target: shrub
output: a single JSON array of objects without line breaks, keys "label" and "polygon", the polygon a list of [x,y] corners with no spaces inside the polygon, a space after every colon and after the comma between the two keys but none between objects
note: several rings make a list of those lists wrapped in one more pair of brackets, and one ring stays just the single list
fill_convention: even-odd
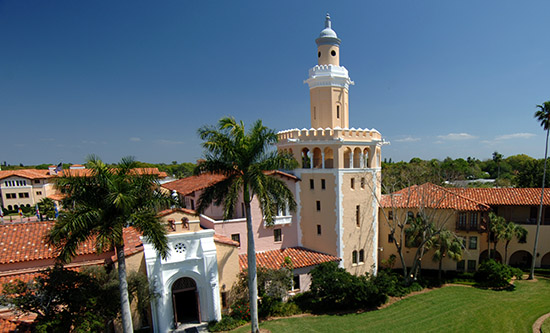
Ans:
[{"label": "shrub", "polygon": [[239,320],[250,321],[250,306],[248,300],[242,299],[238,300],[236,300],[230,307],[231,311],[231,315],[234,319]]},{"label": "shrub", "polygon": [[271,315],[274,316],[280,316],[278,317],[286,316],[290,316],[302,313],[301,309],[300,308],[296,303],[288,301],[289,302],[280,302],[276,304],[273,306]]},{"label": "shrub", "polygon": [[[311,271],[312,280],[310,289],[312,294],[305,297],[296,303],[305,305],[307,309],[315,311],[335,311],[365,308],[376,306],[384,303],[387,298],[386,294],[380,292],[378,288],[368,276],[356,276],[346,272],[343,268],[339,268],[337,263],[333,262],[321,264]],[[303,300],[308,300],[309,302],[304,304]]]},{"label": "shrub", "polygon": [[399,297],[403,296],[407,294],[407,288],[404,287],[403,280],[400,275],[391,271],[387,270],[380,270],[376,276],[372,278],[374,285],[378,288],[379,292],[390,296]]},{"label": "shrub", "polygon": [[247,321],[243,320],[236,319],[230,316],[224,315],[222,315],[222,319],[219,321],[212,321],[208,323],[208,330],[212,332],[229,331],[234,329],[247,323]]},{"label": "shrub", "polygon": [[490,259],[481,263],[478,270],[474,276],[477,283],[483,286],[488,287],[505,287],[509,285],[509,282],[514,275],[521,277],[522,272],[507,265],[499,263],[492,259]]}]

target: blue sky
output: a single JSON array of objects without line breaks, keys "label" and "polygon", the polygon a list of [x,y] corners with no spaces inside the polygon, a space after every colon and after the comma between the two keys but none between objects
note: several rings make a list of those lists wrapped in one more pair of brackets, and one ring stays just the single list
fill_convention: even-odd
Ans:
[{"label": "blue sky", "polygon": [[533,117],[536,105],[550,99],[550,49],[548,19],[550,2],[546,1],[286,1],[150,1],[0,1],[0,111],[2,122],[0,161],[11,164],[82,163],[89,154],[96,154],[111,163],[128,154],[149,162],[193,162],[203,154],[196,132],[200,126],[214,123],[223,116],[231,115],[249,124],[259,118],[269,127],[279,130],[309,127],[309,90],[304,83],[309,69],[317,63],[315,39],[323,28],[325,12],[330,12],[334,29],[342,40],[340,64],[346,67],[355,83],[350,90],[350,127],[375,128],[392,144],[383,148],[383,157],[397,160],[468,157],[489,158],[495,149],[506,156],[523,153],[536,157],[544,155],[544,133]]}]

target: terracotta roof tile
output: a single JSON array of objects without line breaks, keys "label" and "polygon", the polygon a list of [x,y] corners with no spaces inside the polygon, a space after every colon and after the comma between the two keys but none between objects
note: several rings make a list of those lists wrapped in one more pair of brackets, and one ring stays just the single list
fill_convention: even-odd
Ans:
[{"label": "terracotta roof tile", "polygon": [[174,190],[183,196],[191,194],[193,192],[206,188],[215,184],[227,178],[223,175],[217,174],[202,174],[200,175],[192,176],[166,183],[161,185],[162,187],[172,191]]},{"label": "terracotta roof tile", "polygon": [[[301,247],[290,247],[292,248],[279,249],[261,252],[256,253],[257,266],[273,269],[280,269],[284,261],[284,257],[290,257],[292,261],[294,268],[299,268],[312,266],[331,261],[339,261],[340,259],[334,256],[315,251]],[[248,266],[246,253],[239,255],[239,262],[241,271],[247,269]]]},{"label": "terracotta roof tile", "polygon": [[[491,206],[496,205],[507,205],[512,206],[521,205],[536,206],[540,204],[541,190],[540,188],[455,188],[451,190],[459,194],[463,195]],[[550,189],[546,189],[544,192],[544,205],[550,205]]]},{"label": "terracotta roof tile", "polygon": [[451,189],[444,188],[430,183],[426,183],[422,185],[414,185],[401,190],[389,195],[383,195],[381,199],[381,206],[384,208],[416,208],[421,206],[427,208],[446,209],[450,209],[462,211],[487,211],[491,208],[485,203],[463,195]]},{"label": "terracotta roof tile", "polygon": [[[13,263],[56,258],[57,254],[55,247],[47,244],[44,238],[54,224],[54,221],[41,222],[15,223],[0,225],[0,264],[11,264]],[[140,239],[140,234],[132,227],[124,229],[125,253],[130,255],[143,250],[143,245]],[[77,255],[83,255],[96,253],[93,240],[91,239],[81,245],[77,251]]]},{"label": "terracotta roof tile", "polygon": [[231,239],[225,236],[218,234],[214,234],[214,238],[213,236],[215,242],[221,243],[238,247],[240,245],[239,242],[234,241]]},{"label": "terracotta roof tile", "polygon": [[24,322],[18,321],[15,319],[0,318],[0,332],[31,332],[31,324]]},{"label": "terracotta roof tile", "polygon": [[175,212],[180,212],[192,215],[197,215],[196,211],[194,210],[189,209],[185,208],[173,208],[171,209],[167,209],[160,212],[157,215],[160,217],[166,216],[171,214]]},{"label": "terracotta roof tile", "polygon": [[49,170],[45,169],[21,169],[19,170],[0,170],[0,179],[4,179],[9,177],[14,176],[20,177],[28,179],[40,179],[49,178],[53,176],[49,174]]}]

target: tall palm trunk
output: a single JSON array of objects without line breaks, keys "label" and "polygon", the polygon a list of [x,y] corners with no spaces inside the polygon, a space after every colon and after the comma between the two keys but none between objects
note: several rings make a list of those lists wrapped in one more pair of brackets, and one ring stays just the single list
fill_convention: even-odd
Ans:
[{"label": "tall palm trunk", "polygon": [[246,213],[247,229],[247,246],[248,268],[249,305],[250,306],[251,326],[251,332],[255,333],[259,332],[258,311],[257,277],[254,234],[252,226],[251,209],[250,204],[251,200],[249,192],[248,186],[245,182],[243,192]]},{"label": "tall palm trunk", "polygon": [[536,229],[534,247],[532,255],[532,260],[530,273],[528,279],[530,280],[534,278],[534,273],[536,258],[538,244],[539,232],[541,222],[543,207],[543,203],[545,184],[546,173],[547,159],[548,147],[548,143],[550,128],[548,128],[547,130],[545,149],[544,167],[543,172],[543,177],[541,191],[540,203]]},{"label": "tall palm trunk", "polygon": [[118,263],[119,289],[120,293],[121,309],[122,324],[124,333],[133,333],[133,326],[130,305],[129,301],[128,288],[126,268],[125,259],[124,246],[117,245],[116,248]]}]

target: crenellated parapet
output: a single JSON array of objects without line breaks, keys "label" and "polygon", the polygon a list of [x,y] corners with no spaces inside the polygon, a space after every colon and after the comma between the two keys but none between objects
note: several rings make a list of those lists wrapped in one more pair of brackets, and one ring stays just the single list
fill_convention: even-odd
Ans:
[{"label": "crenellated parapet", "polygon": [[310,141],[356,141],[368,143],[371,142],[382,142],[382,135],[375,129],[336,128],[316,129],[311,128],[307,129],[303,129],[291,129],[278,132],[279,143],[289,142]]},{"label": "crenellated parapet", "polygon": [[349,86],[355,84],[349,77],[348,71],[345,67],[331,64],[323,64],[321,65],[317,65],[309,70],[309,78],[303,82],[308,84],[310,89],[317,87],[329,86],[336,87],[341,87],[349,90]]}]

